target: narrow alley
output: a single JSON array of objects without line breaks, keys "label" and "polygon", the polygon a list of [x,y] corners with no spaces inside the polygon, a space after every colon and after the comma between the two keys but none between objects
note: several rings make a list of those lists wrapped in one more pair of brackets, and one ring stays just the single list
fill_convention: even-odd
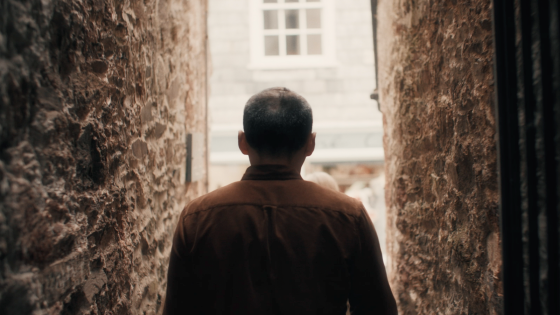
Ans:
[{"label": "narrow alley", "polygon": [[376,228],[389,281],[400,314],[537,314],[560,315],[560,2],[554,0],[4,0],[0,1],[0,314],[161,314],[166,295],[167,275],[174,233],[181,212],[190,201],[241,179],[250,162],[238,148],[238,131],[243,129],[243,109],[250,96],[271,87],[284,86],[306,97],[313,109],[313,131],[317,133],[315,151],[304,163],[301,174],[306,180],[329,174],[337,190],[361,202]]}]

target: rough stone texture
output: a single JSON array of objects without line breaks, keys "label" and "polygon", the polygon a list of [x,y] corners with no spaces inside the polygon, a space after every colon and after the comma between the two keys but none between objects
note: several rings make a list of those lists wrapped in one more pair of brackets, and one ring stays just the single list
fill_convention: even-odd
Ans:
[{"label": "rough stone texture", "polygon": [[409,0],[379,0],[378,14],[380,103],[384,115],[386,167],[386,198],[388,210],[388,243],[390,280],[402,314],[501,314],[501,263],[498,206],[497,160],[493,98],[491,0],[451,0],[447,1]]},{"label": "rough stone texture", "polygon": [[171,237],[180,211],[186,203],[206,190],[206,181],[185,185],[186,133],[206,131],[206,43],[205,0],[6,0],[0,2],[0,314],[153,314],[161,311]]}]

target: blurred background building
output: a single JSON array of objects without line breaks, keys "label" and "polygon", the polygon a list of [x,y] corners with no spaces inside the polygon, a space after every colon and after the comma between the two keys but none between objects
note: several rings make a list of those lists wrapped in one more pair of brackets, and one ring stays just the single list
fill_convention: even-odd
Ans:
[{"label": "blurred background building", "polygon": [[375,77],[370,0],[210,0],[208,21],[212,71],[209,100],[211,128],[209,181],[210,191],[240,179],[249,164],[248,158],[240,153],[237,147],[237,132],[242,129],[242,118],[244,105],[251,96],[266,88],[278,86],[286,87],[304,96],[313,108],[314,120],[314,130],[317,134],[316,150],[306,163],[302,173],[325,171],[336,179],[342,192],[362,200],[377,228],[383,247],[385,243],[385,211],[383,195],[384,178],[383,174],[382,119],[377,103],[369,97],[375,86]]}]

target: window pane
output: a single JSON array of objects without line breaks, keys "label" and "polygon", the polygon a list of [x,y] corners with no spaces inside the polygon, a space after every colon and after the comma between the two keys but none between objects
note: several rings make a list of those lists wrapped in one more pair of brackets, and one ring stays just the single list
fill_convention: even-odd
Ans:
[{"label": "window pane", "polygon": [[263,10],[264,18],[264,29],[278,29],[278,10],[265,10],[264,12]]},{"label": "window pane", "polygon": [[320,2],[320,0],[308,0],[305,2]]},{"label": "window pane", "polygon": [[311,35],[307,35],[307,46],[308,55],[321,55],[322,53],[322,36],[319,34],[315,34]]},{"label": "window pane", "polygon": [[299,10],[285,10],[285,21],[286,29],[298,29],[299,27]]},{"label": "window pane", "polygon": [[277,3],[277,0],[264,0],[264,3]]},{"label": "window pane", "polygon": [[265,55],[268,56],[272,56],[279,55],[279,37],[276,35],[272,36],[265,36]]},{"label": "window pane", "polygon": [[317,28],[321,28],[321,9],[307,9],[306,12],[307,24],[307,28],[312,29]]},{"label": "window pane", "polygon": [[300,53],[300,40],[299,35],[287,35],[286,38],[286,45],[287,55],[299,55]]},{"label": "window pane", "polygon": [[299,2],[299,0],[285,0],[286,3],[290,3]]}]

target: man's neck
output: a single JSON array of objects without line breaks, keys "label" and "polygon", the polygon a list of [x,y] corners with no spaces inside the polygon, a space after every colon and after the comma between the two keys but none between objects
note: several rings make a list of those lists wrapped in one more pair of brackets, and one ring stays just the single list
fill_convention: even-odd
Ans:
[{"label": "man's neck", "polygon": [[255,153],[253,154],[249,154],[249,158],[251,166],[266,165],[283,165],[287,167],[293,171],[299,173],[301,173],[302,166],[305,159],[305,155],[302,157],[296,154],[290,157],[284,156],[271,157],[269,156],[261,156]]}]

